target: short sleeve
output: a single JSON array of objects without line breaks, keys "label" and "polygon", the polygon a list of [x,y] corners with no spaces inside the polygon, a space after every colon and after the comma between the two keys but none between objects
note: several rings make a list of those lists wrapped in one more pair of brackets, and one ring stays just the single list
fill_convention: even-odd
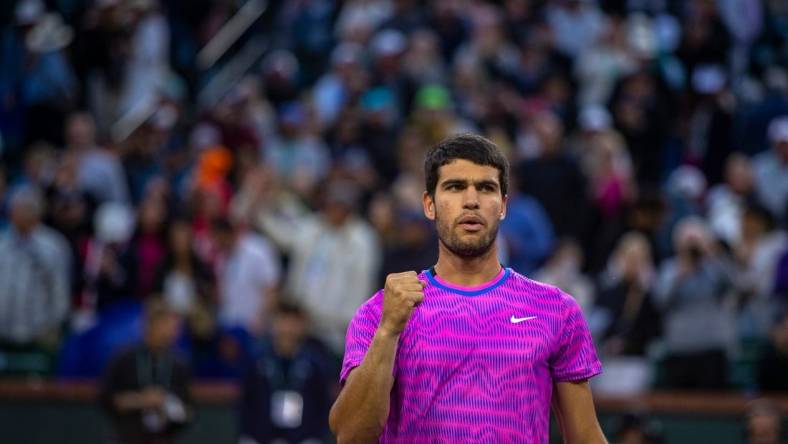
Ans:
[{"label": "short sleeve", "polygon": [[602,372],[602,367],[596,352],[589,328],[576,301],[570,296],[560,291],[560,293],[564,307],[564,312],[562,329],[559,333],[559,339],[551,356],[549,364],[552,377],[555,382],[561,382],[578,381],[590,378]]},{"label": "short sleeve", "polygon": [[357,310],[348,327],[345,345],[345,351],[340,376],[340,384],[344,385],[350,371],[359,366],[363,360],[369,348],[380,321],[382,309],[382,289],[366,302]]}]

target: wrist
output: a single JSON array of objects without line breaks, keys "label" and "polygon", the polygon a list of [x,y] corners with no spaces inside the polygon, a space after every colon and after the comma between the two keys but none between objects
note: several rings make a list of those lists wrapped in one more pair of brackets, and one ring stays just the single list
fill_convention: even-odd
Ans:
[{"label": "wrist", "polygon": [[386,340],[397,340],[401,333],[383,325],[380,325],[377,330],[375,335],[381,339]]}]

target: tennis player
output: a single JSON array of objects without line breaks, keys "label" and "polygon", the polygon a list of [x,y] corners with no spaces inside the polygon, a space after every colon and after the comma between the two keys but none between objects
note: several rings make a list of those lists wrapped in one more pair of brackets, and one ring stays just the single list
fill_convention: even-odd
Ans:
[{"label": "tennis player", "polygon": [[461,135],[443,141],[429,151],[425,161],[426,190],[423,195],[423,210],[428,219],[435,221],[439,237],[439,259],[434,267],[419,273],[412,271],[388,275],[383,289],[361,306],[349,326],[340,380],[343,387],[328,419],[339,443],[547,443],[549,439],[550,409],[552,405],[566,443],[606,443],[597,420],[588,379],[602,372],[586,322],[573,298],[556,288],[530,280],[511,269],[502,267],[497,258],[496,241],[499,223],[506,215],[508,163],[496,145],[476,135]]}]

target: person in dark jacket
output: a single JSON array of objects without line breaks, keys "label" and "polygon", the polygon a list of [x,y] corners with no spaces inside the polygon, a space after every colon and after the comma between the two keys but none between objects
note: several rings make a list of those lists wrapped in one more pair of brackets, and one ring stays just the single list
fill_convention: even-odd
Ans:
[{"label": "person in dark jacket", "polygon": [[191,420],[193,409],[189,392],[190,371],[187,364],[177,357],[172,347],[180,331],[180,317],[159,299],[151,299],[145,306],[145,328],[143,342],[117,354],[108,366],[102,380],[100,400],[103,408],[112,420],[113,430],[108,442],[114,444],[166,444],[174,442],[178,431]]},{"label": "person in dark jacket", "polygon": [[324,442],[328,434],[328,417],[334,383],[332,378],[334,364],[325,346],[318,340],[307,335],[308,321],[303,310],[298,306],[285,302],[279,302],[275,311],[270,334],[261,340],[258,351],[246,366],[242,383],[240,413],[241,443],[282,443],[295,444]]},{"label": "person in dark jacket", "polygon": [[784,310],[781,314],[777,323],[773,328],[770,342],[759,363],[758,382],[762,391],[788,391],[788,310]]}]

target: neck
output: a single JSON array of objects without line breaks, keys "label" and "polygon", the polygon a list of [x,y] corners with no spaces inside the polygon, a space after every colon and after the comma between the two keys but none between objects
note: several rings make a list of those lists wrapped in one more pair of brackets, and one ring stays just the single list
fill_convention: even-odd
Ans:
[{"label": "neck", "polygon": [[480,256],[467,258],[459,256],[453,253],[441,242],[439,248],[439,257],[435,269],[436,274],[443,280],[452,284],[463,286],[474,286],[483,284],[490,281],[497,276],[501,269],[501,265],[498,260],[497,249],[495,244],[491,247],[489,251]]},{"label": "neck", "polygon": [[14,230],[16,234],[19,238],[27,238],[31,235],[35,228],[36,227],[24,227],[14,226]]},{"label": "neck", "polygon": [[163,344],[155,338],[150,336],[146,336],[144,340],[145,346],[150,352],[154,354],[158,354],[166,349],[166,345]]}]

